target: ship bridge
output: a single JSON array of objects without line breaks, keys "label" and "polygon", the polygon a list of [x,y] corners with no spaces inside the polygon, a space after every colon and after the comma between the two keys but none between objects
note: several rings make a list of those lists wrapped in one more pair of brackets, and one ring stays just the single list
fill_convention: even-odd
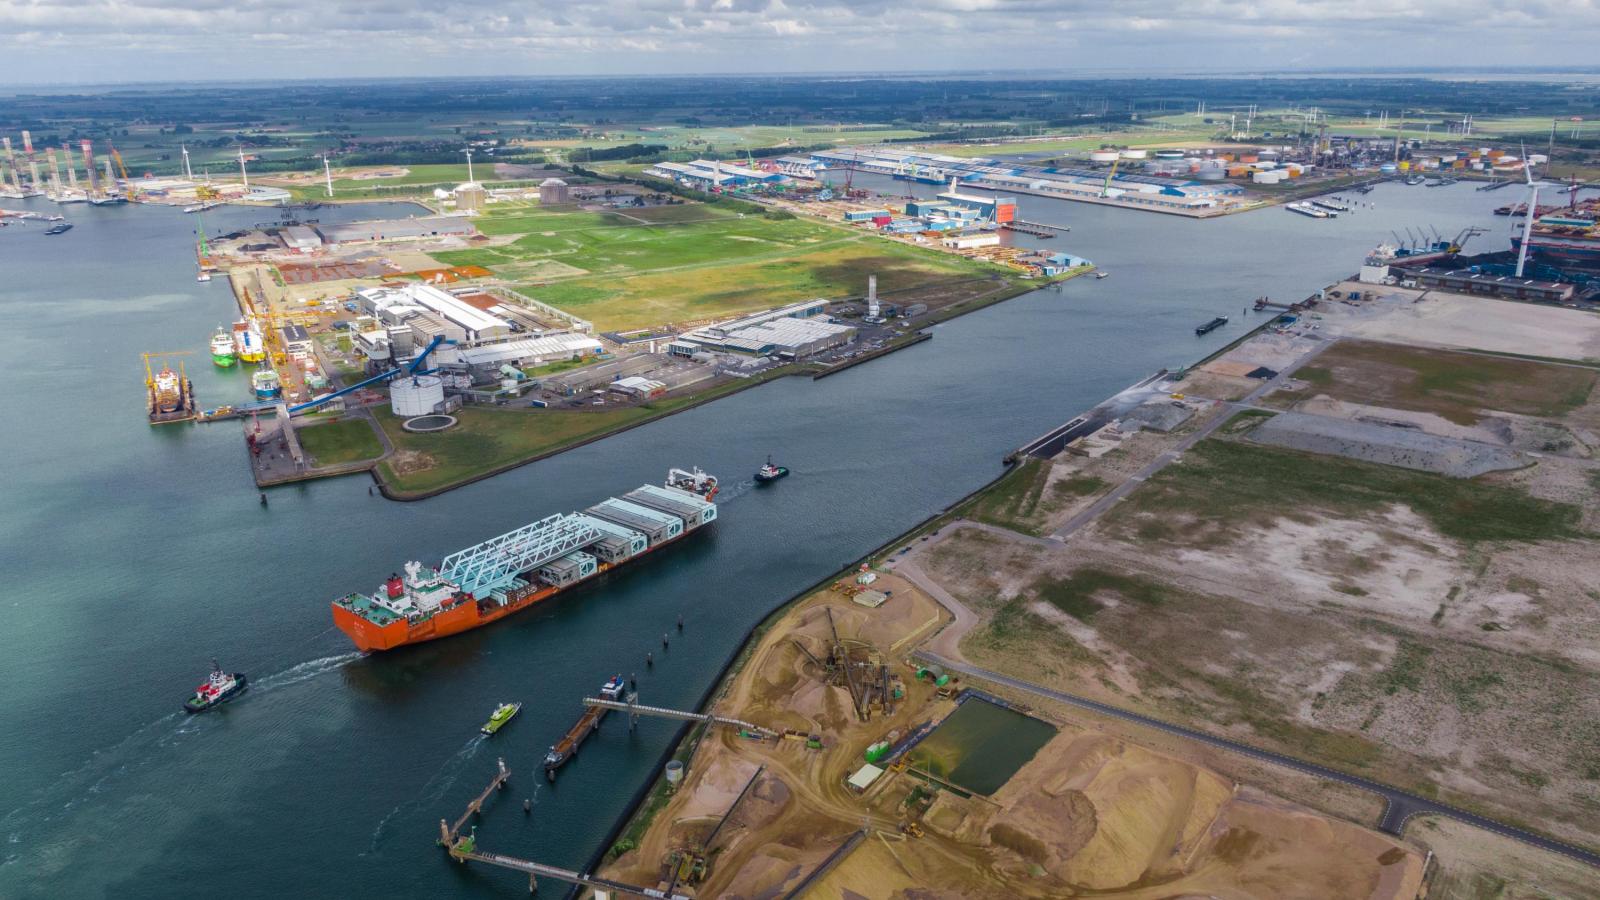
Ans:
[{"label": "ship bridge", "polygon": [[582,516],[558,513],[447,556],[440,566],[440,574],[456,584],[462,591],[479,598],[487,596],[491,591],[509,584],[516,576],[596,543],[605,535]]}]

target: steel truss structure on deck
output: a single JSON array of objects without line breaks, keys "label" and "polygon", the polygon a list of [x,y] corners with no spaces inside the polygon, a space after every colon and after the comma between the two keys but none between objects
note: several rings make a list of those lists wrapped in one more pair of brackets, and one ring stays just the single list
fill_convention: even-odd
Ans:
[{"label": "steel truss structure on deck", "polygon": [[479,598],[508,583],[519,574],[591,545],[603,537],[601,532],[578,515],[556,514],[452,554],[443,560],[439,573],[454,583],[464,592]]}]

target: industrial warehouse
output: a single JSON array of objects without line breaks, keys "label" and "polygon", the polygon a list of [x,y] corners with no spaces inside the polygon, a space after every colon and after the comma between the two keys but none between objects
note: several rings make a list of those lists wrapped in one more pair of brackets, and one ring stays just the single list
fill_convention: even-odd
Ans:
[{"label": "industrial warehouse", "polygon": [[763,356],[772,355],[787,359],[797,359],[848,344],[855,339],[855,327],[829,321],[825,316],[827,302],[819,299],[795,304],[685,333],[669,345],[669,352],[681,356],[690,356],[707,349]]}]

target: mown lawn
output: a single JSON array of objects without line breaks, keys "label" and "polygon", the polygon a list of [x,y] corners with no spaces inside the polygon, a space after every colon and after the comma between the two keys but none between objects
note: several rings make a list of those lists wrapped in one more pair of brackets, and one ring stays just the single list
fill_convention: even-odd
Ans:
[{"label": "mown lawn", "polygon": [[569,311],[595,323],[601,330],[618,330],[710,320],[817,297],[837,298],[864,295],[868,275],[877,274],[880,291],[899,290],[994,274],[992,268],[982,263],[879,241],[854,240],[811,250],[779,251],[757,261],[707,265],[627,276],[586,277],[549,283],[515,285],[518,292]]},{"label": "mown lawn", "polygon": [[752,379],[733,379],[683,396],[664,399],[641,406],[590,411],[586,410],[468,407],[454,413],[460,423],[448,431],[429,434],[413,434],[400,428],[401,419],[385,411],[373,411],[397,451],[414,451],[425,455],[425,467],[397,472],[392,458],[379,465],[386,483],[403,493],[418,493],[453,486],[502,467],[548,455],[592,439],[787,374],[780,370]]},{"label": "mown lawn", "polygon": [[370,423],[363,419],[344,419],[334,422],[314,425],[298,429],[297,436],[304,450],[319,465],[327,466],[373,459],[382,455],[383,448]]}]

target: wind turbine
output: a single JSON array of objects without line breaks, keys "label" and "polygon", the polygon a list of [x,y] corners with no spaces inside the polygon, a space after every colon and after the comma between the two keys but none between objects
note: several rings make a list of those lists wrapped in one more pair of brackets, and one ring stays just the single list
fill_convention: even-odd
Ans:
[{"label": "wind turbine", "polygon": [[1531,174],[1531,167],[1528,161],[1524,145],[1522,160],[1525,178],[1529,191],[1522,239],[1520,244],[1517,264],[1515,274],[1516,278],[1522,278],[1527,258],[1532,227],[1537,216],[1538,185],[1533,181]]}]

